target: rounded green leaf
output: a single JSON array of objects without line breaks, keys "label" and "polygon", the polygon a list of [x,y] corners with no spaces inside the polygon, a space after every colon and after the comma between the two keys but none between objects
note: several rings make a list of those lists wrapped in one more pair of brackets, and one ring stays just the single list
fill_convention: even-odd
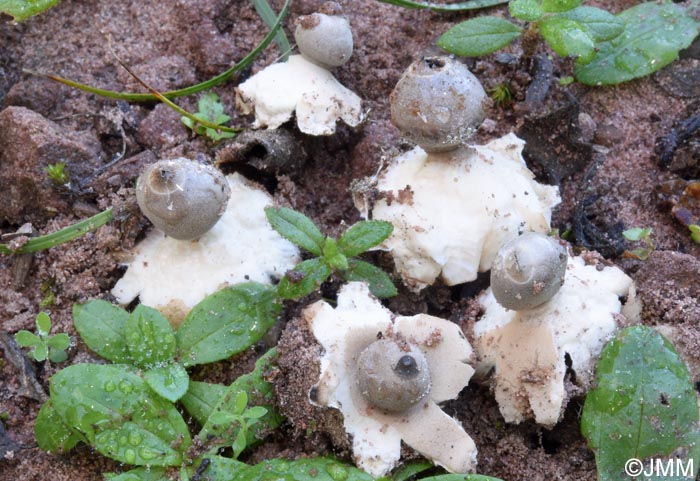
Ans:
[{"label": "rounded green leaf", "polygon": [[200,425],[204,425],[221,397],[226,393],[227,387],[223,385],[204,382],[190,381],[187,392],[180,399],[188,414],[195,418]]},{"label": "rounded green leaf", "polygon": [[89,348],[105,359],[118,363],[130,363],[131,359],[126,344],[126,324],[129,314],[124,309],[102,300],[93,300],[83,304],[74,304],[73,309],[73,318],[76,329]]},{"label": "rounded green leaf", "polygon": [[369,220],[367,221],[360,221],[352,226],[342,235],[338,241],[338,247],[341,253],[348,257],[354,257],[378,245],[391,235],[393,231],[393,226],[390,222],[378,220]]},{"label": "rounded green leaf", "polygon": [[576,22],[582,26],[595,42],[601,42],[613,39],[621,34],[624,30],[625,26],[625,22],[614,15],[604,10],[588,6],[580,6],[561,15],[563,17]]},{"label": "rounded green leaf", "polygon": [[276,321],[281,308],[275,297],[274,288],[251,282],[225,288],[207,297],[192,309],[176,332],[179,361],[186,366],[214,362],[231,356],[248,348],[260,339]]},{"label": "rounded green leaf", "polygon": [[149,370],[144,373],[144,378],[150,387],[158,394],[171,402],[175,402],[181,398],[188,389],[189,383],[189,377],[185,369],[177,363],[173,363],[164,367],[159,367]]},{"label": "rounded green leaf", "polygon": [[46,360],[48,356],[48,348],[45,343],[40,343],[35,346],[33,352],[32,350],[32,355],[36,361],[40,362]]},{"label": "rounded green leaf", "polygon": [[44,312],[40,312],[36,318],[36,323],[37,331],[40,336],[47,336],[51,329],[51,323],[50,318],[48,313]]},{"label": "rounded green leaf", "polygon": [[48,340],[48,346],[55,349],[60,350],[65,350],[69,348],[71,343],[70,335],[69,337],[67,333],[62,333],[52,336]]},{"label": "rounded green leaf", "polygon": [[700,22],[691,17],[684,7],[671,3],[646,2],[630,8],[617,15],[618,19],[625,23],[625,28],[622,34],[609,41],[597,44],[598,52],[594,60],[586,65],[576,65],[575,72],[577,80],[587,85],[608,85],[617,84],[650,74],[664,67],[676,59],[680,50],[689,46],[700,31]]},{"label": "rounded green leaf", "polygon": [[554,51],[562,57],[575,57],[582,63],[590,62],[596,55],[595,45],[592,39],[581,24],[569,19],[556,16],[558,17],[550,17],[542,21],[540,25],[540,33]]},{"label": "rounded green leaf", "polygon": [[565,12],[573,9],[579,6],[582,2],[582,0],[542,0],[542,4],[541,7],[544,12],[551,13],[556,13]]},{"label": "rounded green leaf", "polygon": [[26,330],[21,330],[16,333],[14,337],[17,344],[21,347],[31,347],[37,345],[41,342],[40,338],[31,332]]},{"label": "rounded green leaf", "polygon": [[39,412],[35,421],[35,438],[40,449],[53,453],[68,451],[84,438],[79,433],[69,428],[55,410],[50,400],[43,404]]},{"label": "rounded green leaf", "polygon": [[49,346],[48,352],[48,356],[50,361],[54,363],[58,363],[66,361],[68,357],[67,353],[63,350],[56,349]]},{"label": "rounded green leaf", "polygon": [[543,13],[539,0],[514,0],[509,3],[509,11],[510,15],[521,20],[531,22],[538,20],[542,17]]},{"label": "rounded green leaf", "polygon": [[[625,462],[633,458],[641,460],[660,459],[672,455],[682,460],[700,459],[700,419],[696,395],[689,371],[670,343],[652,328],[645,326],[634,326],[624,330],[604,348],[596,372],[597,386],[589,392],[585,402],[581,420],[581,429],[591,448],[595,451],[600,481],[625,479]],[[674,477],[673,479],[695,479],[698,468],[697,463],[688,477]]]},{"label": "rounded green leaf", "polygon": [[516,25],[502,18],[493,16],[482,16],[461,23],[451,28],[440,37],[438,41],[439,47],[453,54],[469,57],[475,57],[490,54],[504,47],[521,35],[522,29]]},{"label": "rounded green leaf", "polygon": [[325,237],[312,221],[305,215],[292,209],[286,208],[266,207],[265,212],[269,223],[281,236],[297,245],[318,256],[322,254]]},{"label": "rounded green leaf", "polygon": [[137,366],[147,368],[155,368],[172,360],[176,351],[175,334],[168,320],[157,310],[140,304],[129,316],[125,324],[127,346],[132,359]]}]

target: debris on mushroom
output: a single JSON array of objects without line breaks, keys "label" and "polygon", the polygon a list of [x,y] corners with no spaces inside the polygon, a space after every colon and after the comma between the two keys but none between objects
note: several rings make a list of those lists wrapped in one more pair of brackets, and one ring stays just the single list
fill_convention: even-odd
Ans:
[{"label": "debris on mushroom", "polygon": [[167,235],[182,240],[190,240],[198,238],[214,226],[223,214],[226,208],[230,194],[230,188],[223,174],[217,168],[184,158],[160,160],[147,167],[137,180],[136,191],[137,202],[141,210],[150,221]]},{"label": "debris on mushroom", "polygon": [[402,440],[422,455],[451,472],[466,473],[475,470],[477,452],[474,442],[458,422],[440,409],[437,404],[456,397],[467,384],[474,371],[470,364],[473,350],[457,325],[443,319],[423,314],[409,317],[395,316],[372,297],[366,284],[352,281],[339,291],[337,307],[333,308],[322,300],[306,308],[302,314],[316,338],[326,351],[321,360],[320,380],[310,393],[310,400],[317,405],[337,408],[343,413],[345,430],[351,438],[354,457],[358,466],[375,477],[383,476],[396,465],[400,457]]},{"label": "debris on mushroom", "polygon": [[524,142],[512,133],[483,145],[464,145],[484,118],[483,101],[486,96],[477,79],[461,64],[447,57],[429,57],[418,61],[409,67],[391,95],[392,119],[404,136],[418,144],[416,148],[391,160],[373,181],[373,188],[368,192],[354,192],[354,201],[363,216],[389,221],[394,225],[393,234],[382,245],[392,253],[397,270],[408,287],[416,292],[434,283],[439,276],[447,286],[475,280],[479,272],[487,271],[497,251],[504,243],[525,231],[548,232],[552,207],[560,201],[557,187],[538,184],[522,157]]},{"label": "debris on mushroom", "polygon": [[179,323],[194,305],[208,295],[225,286],[241,282],[252,281],[270,284],[273,279],[280,278],[299,261],[299,253],[297,248],[271,228],[264,213],[264,208],[273,203],[270,195],[261,188],[236,173],[226,177],[231,192],[226,209],[217,223],[196,241],[185,241],[166,236],[161,230],[153,230],[136,247],[126,272],[111,291],[120,304],[128,304],[138,296],[141,303],[160,309],[173,323]]},{"label": "debris on mushroom", "polygon": [[295,36],[301,55],[291,55],[287,61],[269,66],[238,86],[236,101],[240,110],[245,113],[255,112],[254,128],[265,127],[275,129],[290,119],[295,111],[299,131],[312,135],[330,135],[335,132],[337,119],[340,119],[353,128],[363,120],[360,97],[338,82],[328,69],[344,64],[351,56],[353,47],[352,35],[348,21],[339,15],[339,6],[333,2],[326,2],[321,11],[298,19]]},{"label": "debris on mushroom", "polygon": [[511,310],[501,305],[490,288],[478,299],[485,313],[474,325],[475,347],[478,359],[477,378],[493,372],[492,382],[501,413],[507,422],[517,423],[532,418],[539,424],[551,427],[557,423],[568,400],[565,385],[567,367],[573,371],[575,385],[587,390],[592,380],[596,361],[606,343],[618,331],[620,319],[626,314],[621,299],[626,299],[628,304],[634,304],[634,282],[617,267],[587,264],[583,257],[568,257],[564,284],[548,301],[534,307],[517,310]]}]

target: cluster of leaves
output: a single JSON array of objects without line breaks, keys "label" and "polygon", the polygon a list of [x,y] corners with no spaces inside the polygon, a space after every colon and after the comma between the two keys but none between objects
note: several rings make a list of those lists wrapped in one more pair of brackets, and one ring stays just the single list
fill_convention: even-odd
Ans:
[{"label": "cluster of leaves", "polygon": [[[186,367],[220,360],[246,349],[259,340],[277,318],[280,305],[258,300],[271,294],[252,284],[242,284],[216,292],[193,308],[176,333],[158,310],[139,305],[131,314],[105,301],[95,300],[74,307],[73,315],[76,329],[89,348],[114,364],[78,364],[67,367],[50,379],[50,398],[42,407],[35,423],[36,440],[42,449],[53,452],[70,449],[79,442],[85,442],[106,456],[129,465],[160,467],[182,466],[185,471],[197,463],[187,453],[192,441],[187,425],[174,403],[179,400],[193,417],[203,425],[199,437],[212,450],[232,445],[237,455],[261,437],[263,433],[277,427],[283,420],[270,404],[271,387],[262,377],[276,351],[270,351],[258,361],[253,372],[238,379],[228,387],[208,383],[190,382]],[[222,425],[224,418],[236,421]]]},{"label": "cluster of leaves", "polygon": [[311,253],[316,257],[302,261],[283,277],[277,287],[277,294],[282,299],[299,299],[314,291],[335,272],[345,281],[363,281],[368,283],[370,291],[379,299],[396,295],[397,291],[390,278],[384,271],[369,263],[355,258],[369,249],[378,245],[391,235],[394,226],[389,222],[375,220],[361,221],[353,225],[338,240],[323,235],[316,225],[302,213],[286,208],[268,207],[265,213],[272,227],[283,237]]},{"label": "cluster of leaves", "polygon": [[45,169],[47,176],[51,182],[57,185],[62,186],[67,184],[71,181],[69,177],[65,170],[66,166],[65,162],[58,162],[53,164],[49,164]]},{"label": "cluster of leaves", "polygon": [[614,481],[628,478],[625,472],[625,463],[631,459],[646,461],[634,468],[649,467],[648,462],[668,460],[661,467],[669,474],[668,462],[674,463],[669,477],[657,473],[658,479],[695,480],[699,468],[697,461],[700,457],[700,418],[696,395],[689,371],[669,341],[648,326],[634,326],[625,329],[605,347],[597,367],[595,388],[591,390],[586,398],[581,419],[582,432],[595,452],[599,481]]},{"label": "cluster of leaves", "polygon": [[624,252],[624,256],[630,258],[641,260],[647,260],[652,252],[656,249],[651,239],[651,235],[653,231],[652,228],[641,228],[637,227],[635,228],[628,229],[622,232],[623,237],[629,241],[636,242],[643,242],[644,247],[628,250]]},{"label": "cluster of leaves", "polygon": [[[207,92],[202,95],[198,102],[198,112],[192,115],[196,118],[215,125],[222,125],[229,121],[231,117],[224,113],[224,107],[215,93],[211,92]],[[213,141],[217,142],[223,139],[235,137],[236,133],[214,129],[200,124],[194,121],[190,117],[182,116],[181,121],[196,134],[206,136]]]},{"label": "cluster of leaves", "polygon": [[653,73],[676,59],[679,51],[689,45],[700,31],[700,23],[692,17],[690,9],[670,2],[646,2],[614,15],[600,9],[588,6],[581,6],[583,0],[510,0],[509,5],[510,16],[518,20],[530,23],[527,31],[514,22],[495,16],[483,16],[468,20],[455,26],[442,35],[438,41],[439,46],[449,52],[463,56],[482,56],[499,50],[523,35],[540,35],[556,53],[564,57],[576,57],[575,77],[578,81],[591,85],[605,85],[616,84]]},{"label": "cluster of leaves", "polygon": [[66,333],[61,333],[54,335],[49,335],[51,328],[51,322],[49,314],[45,312],[40,312],[35,321],[37,335],[27,330],[21,330],[15,334],[15,340],[19,346],[29,348],[31,356],[37,361],[43,361],[47,359],[56,363],[65,361],[67,358],[66,348],[67,350],[71,343],[70,337]]}]

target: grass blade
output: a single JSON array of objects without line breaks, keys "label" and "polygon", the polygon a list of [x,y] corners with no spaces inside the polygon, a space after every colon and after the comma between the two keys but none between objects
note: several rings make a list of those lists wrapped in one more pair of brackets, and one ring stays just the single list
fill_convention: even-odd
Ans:
[{"label": "grass blade", "polygon": [[275,24],[277,23],[277,15],[270,6],[267,0],[252,0],[256,11],[271,31],[276,30],[274,40],[281,53],[281,59],[286,61],[292,48],[283,29],[276,29],[275,28]]},{"label": "grass blade", "polygon": [[94,230],[112,220],[113,216],[111,207],[106,210],[89,218],[50,234],[32,239],[27,242],[20,248],[14,251],[5,244],[0,244],[0,254],[22,254],[31,253],[51,248],[79,237],[90,231]]},{"label": "grass blade", "polygon": [[[281,26],[282,22],[288,13],[289,6],[292,0],[285,0],[283,7],[276,19],[275,23],[264,39],[247,55],[231,68],[216,76],[204,82],[181,89],[163,92],[162,95],[168,99],[195,94],[209,89],[225,82],[233,76],[248,67],[259,54],[272,42]],[[121,92],[93,87],[54,75],[40,73],[29,70],[23,70],[27,73],[47,78],[65,85],[97,95],[108,98],[136,102],[141,102],[159,100],[153,93],[139,93]]]},{"label": "grass blade", "polygon": [[450,12],[472,10],[480,9],[502,4],[508,3],[508,0],[473,0],[450,4],[440,4],[424,2],[418,2],[410,0],[378,0],[382,2],[411,9],[426,9],[437,12]]}]

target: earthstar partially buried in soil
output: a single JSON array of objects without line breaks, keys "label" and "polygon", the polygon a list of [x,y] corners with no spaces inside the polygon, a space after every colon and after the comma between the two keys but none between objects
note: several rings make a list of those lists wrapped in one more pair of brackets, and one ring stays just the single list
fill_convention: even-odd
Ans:
[{"label": "earthstar partially buried in soil", "polygon": [[336,309],[321,300],[304,309],[302,316],[325,351],[321,359],[320,380],[310,393],[310,399],[316,405],[338,408],[343,414],[345,430],[351,436],[354,458],[359,467],[377,478],[389,472],[399,461],[402,441],[427,458],[451,472],[464,473],[473,471],[476,466],[476,445],[458,422],[443,411],[437,403],[456,398],[469,381],[474,371],[470,364],[472,349],[458,326],[446,320],[424,314],[413,316],[395,316],[372,297],[366,284],[354,282],[342,286]]}]

